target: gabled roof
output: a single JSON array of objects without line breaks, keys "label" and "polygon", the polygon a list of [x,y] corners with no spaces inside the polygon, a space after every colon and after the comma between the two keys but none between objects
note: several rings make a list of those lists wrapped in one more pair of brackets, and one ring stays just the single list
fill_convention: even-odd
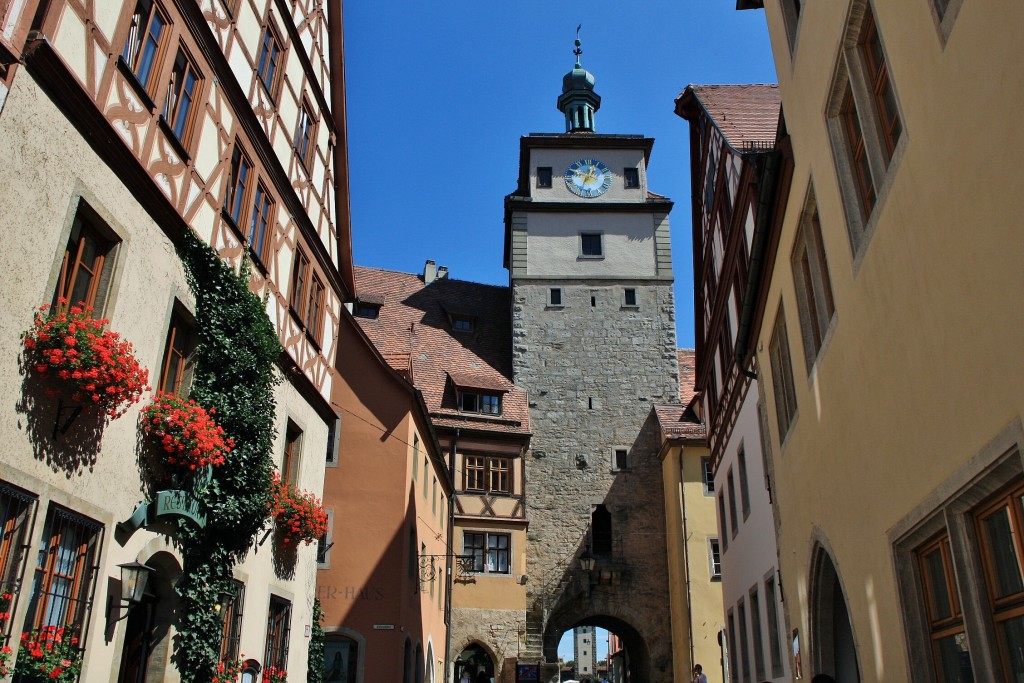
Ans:
[{"label": "gabled roof", "polygon": [[720,85],[698,85],[690,84],[676,99],[676,114],[689,120],[695,113],[694,104],[703,109],[732,148],[742,151],[753,149],[769,149],[774,145],[777,135],[781,102],[781,97],[777,84]]},{"label": "gabled roof", "polygon": [[679,396],[681,404],[655,405],[654,409],[664,440],[705,440],[707,436],[706,428],[696,415],[691,405],[696,395],[694,384],[695,380],[695,349],[678,349],[678,357],[680,373]]},{"label": "gabled roof", "polygon": [[[384,296],[377,319],[357,318],[362,329],[392,366],[407,376],[421,392],[436,426],[529,435],[529,419],[526,391],[512,383],[510,296],[509,288],[442,278],[426,286],[419,275],[356,266],[355,273],[357,289]],[[502,412],[498,416],[459,412],[456,386],[502,390]],[[474,317],[473,331],[452,330],[449,311]]]}]

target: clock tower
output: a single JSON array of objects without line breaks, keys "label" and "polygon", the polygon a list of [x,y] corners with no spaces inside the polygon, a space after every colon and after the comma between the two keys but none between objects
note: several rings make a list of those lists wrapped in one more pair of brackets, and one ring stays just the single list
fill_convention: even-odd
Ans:
[{"label": "clock tower", "polygon": [[580,41],[576,39],[576,64],[564,78],[558,107],[565,117],[565,133],[522,136],[518,188],[505,198],[505,262],[512,292],[513,362],[516,384],[528,390],[532,438],[525,465],[528,522],[526,643],[519,662],[545,661],[543,681],[557,675],[557,643],[562,633],[578,625],[601,626],[621,637],[628,653],[633,680],[667,683],[673,678],[660,439],[652,405],[678,402],[679,384],[669,227],[670,200],[647,190],[647,168],[654,140],[643,136],[598,134],[594,118],[601,101],[594,89],[595,77],[580,65]]}]

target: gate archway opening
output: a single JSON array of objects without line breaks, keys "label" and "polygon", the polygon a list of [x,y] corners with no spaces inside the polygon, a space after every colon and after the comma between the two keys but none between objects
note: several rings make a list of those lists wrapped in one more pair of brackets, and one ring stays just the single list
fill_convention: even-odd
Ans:
[{"label": "gate archway opening", "polygon": [[[590,657],[592,652],[603,653],[588,665],[575,660],[571,680],[586,681],[590,683],[600,683],[606,680],[610,683],[639,683],[650,680],[650,657],[648,648],[641,634],[629,623],[617,617],[599,614],[580,618],[567,615],[560,619],[556,616],[549,620],[544,640],[544,659],[550,663],[557,662],[559,645],[567,633],[572,640],[574,631],[577,627],[589,627],[585,634],[581,628],[580,640],[589,639],[588,643],[579,643],[573,650],[573,658]],[[607,650],[595,638],[606,638],[609,633],[612,637]],[[596,650],[588,650],[585,645],[594,645]],[[563,671],[562,680],[567,680]]]},{"label": "gate archway opening", "polygon": [[495,661],[489,652],[479,643],[471,643],[460,652],[455,663],[453,683],[466,683],[467,679],[471,683],[489,683],[495,675]]},{"label": "gate archway opening", "polygon": [[818,547],[813,559],[810,596],[812,640],[810,644],[814,669],[811,674],[825,673],[833,676],[838,683],[860,683],[860,677],[856,644],[843,588],[830,554],[822,547]]}]

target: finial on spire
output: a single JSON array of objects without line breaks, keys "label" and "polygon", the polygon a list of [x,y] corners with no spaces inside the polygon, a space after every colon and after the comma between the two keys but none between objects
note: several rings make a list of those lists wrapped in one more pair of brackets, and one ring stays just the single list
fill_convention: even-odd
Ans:
[{"label": "finial on spire", "polygon": [[576,56],[576,65],[579,66],[580,64],[580,57],[582,53],[581,46],[581,42],[579,36],[582,24],[578,24],[576,31],[575,48],[572,53]]}]

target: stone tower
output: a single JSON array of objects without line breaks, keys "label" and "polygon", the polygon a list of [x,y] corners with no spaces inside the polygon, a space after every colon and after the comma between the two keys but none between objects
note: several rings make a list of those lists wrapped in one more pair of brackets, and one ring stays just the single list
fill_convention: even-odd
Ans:
[{"label": "stone tower", "polygon": [[564,78],[559,108],[566,116],[565,134],[534,134],[521,138],[519,188],[505,199],[505,266],[509,269],[513,310],[513,367],[516,384],[528,390],[532,438],[525,465],[529,527],[526,641],[520,661],[544,661],[542,680],[557,680],[557,644],[561,633],[577,625],[601,626],[621,636],[629,652],[635,681],[670,683],[671,649],[665,543],[665,516],[658,433],[651,405],[678,401],[678,375],[668,215],[673,202],[647,190],[646,168],[654,140],[640,136],[596,134],[592,116],[600,100],[594,92],[594,77],[580,66],[578,40],[575,67]]}]

